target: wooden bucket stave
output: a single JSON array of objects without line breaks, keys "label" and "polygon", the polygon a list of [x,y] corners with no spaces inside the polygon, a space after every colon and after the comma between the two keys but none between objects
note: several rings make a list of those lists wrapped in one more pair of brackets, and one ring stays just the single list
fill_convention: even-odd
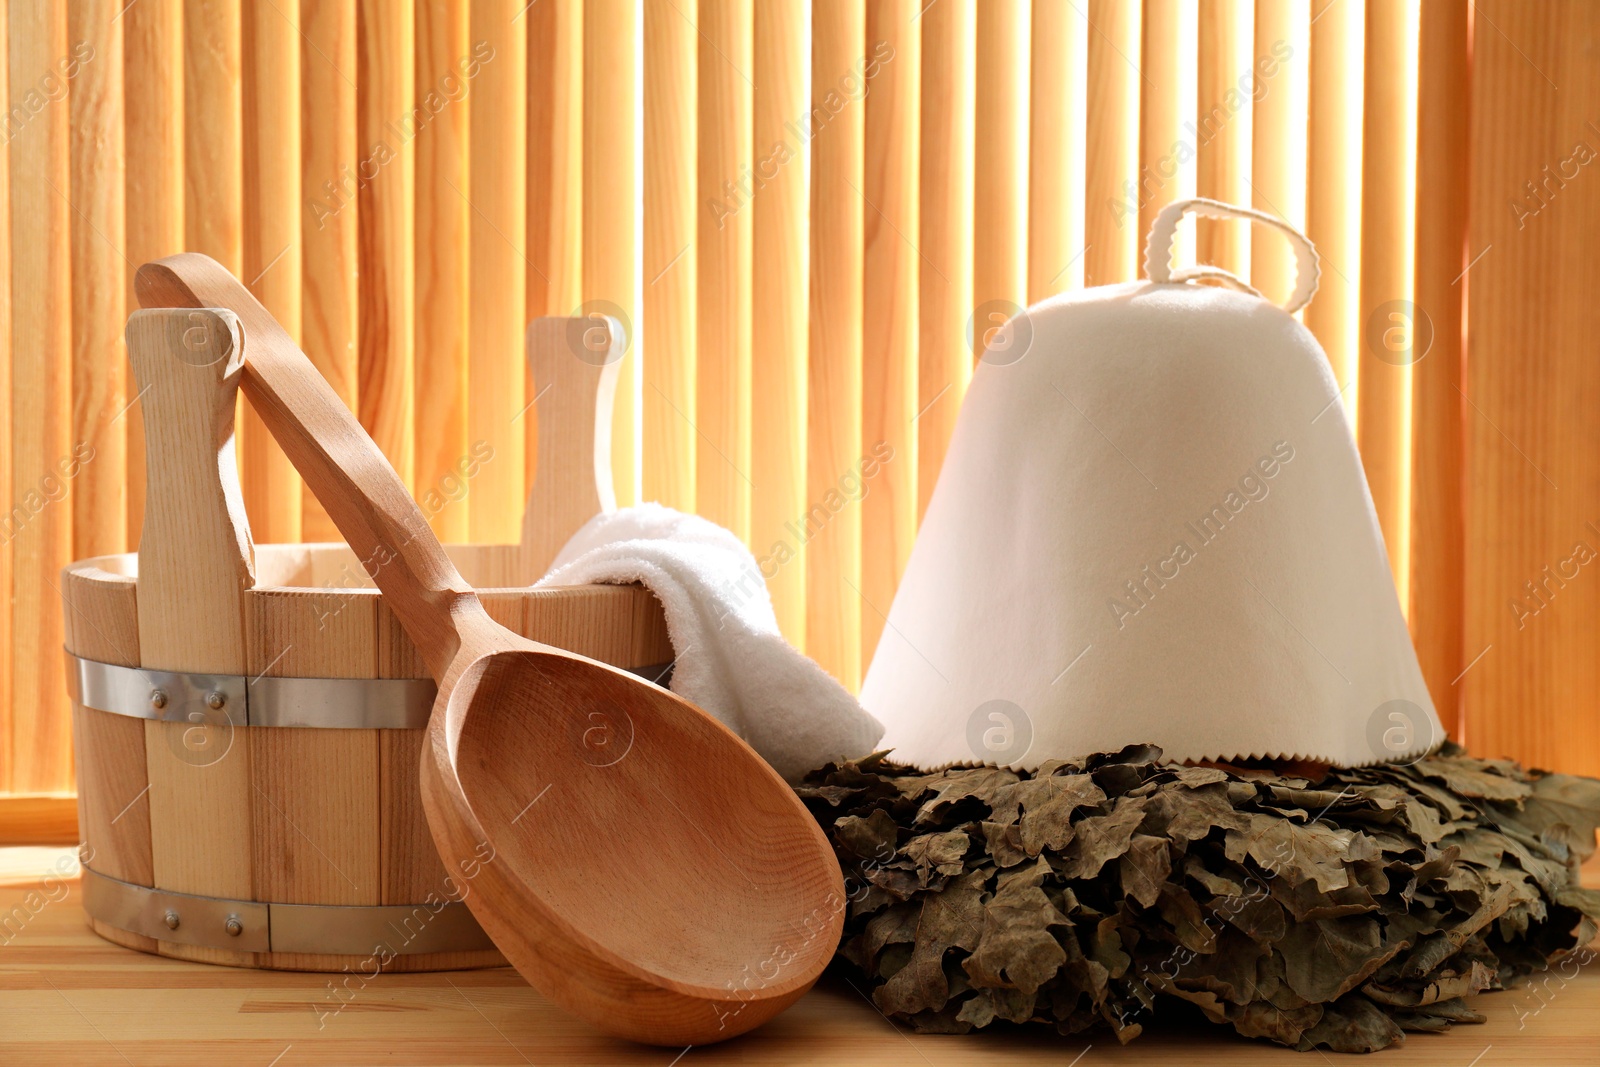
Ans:
[{"label": "wooden bucket stave", "polygon": [[[120,945],[178,958],[239,966],[329,971],[454,969],[503,963],[462,904],[475,870],[446,871],[433,846],[421,806],[417,771],[432,682],[424,665],[347,545],[251,545],[233,478],[231,427],[240,340],[227,312],[141,311],[129,322],[129,349],[144,395],[150,490],[142,553],[76,561],[64,570],[62,588],[84,847],[86,909],[95,932]],[[641,586],[511,587],[540,574],[568,535],[610,501],[594,442],[608,435],[615,360],[577,360],[565,347],[568,320],[539,320],[529,330],[534,379],[551,384],[539,400],[540,470],[521,545],[452,545],[449,552],[497,619],[525,636],[656,677],[672,657],[659,603]],[[163,440],[160,426],[186,421],[181,440]],[[326,725],[259,725],[312,720]]]}]

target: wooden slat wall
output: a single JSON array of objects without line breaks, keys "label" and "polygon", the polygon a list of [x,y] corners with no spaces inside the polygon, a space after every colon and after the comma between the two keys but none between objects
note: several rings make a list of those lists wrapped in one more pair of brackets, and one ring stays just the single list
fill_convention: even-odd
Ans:
[{"label": "wooden slat wall", "polygon": [[750,543],[766,578],[780,630],[794,645],[806,646],[806,558],[792,526],[806,510],[808,378],[808,186],[803,141],[791,123],[810,103],[805,0],[770,0],[756,9],[753,52],[753,145],[761,188],[751,207],[753,213],[751,351],[760,355],[751,365],[751,436]]},{"label": "wooden slat wall", "polygon": [[[870,59],[862,77],[872,76],[865,103],[863,199],[868,206],[864,219],[862,446],[872,465],[856,470],[862,488],[861,594],[868,607],[861,614],[861,663],[870,664],[885,618],[870,606],[891,604],[914,540],[916,525],[916,436],[918,292],[919,260],[907,236],[918,230],[919,129],[916,121],[921,79],[921,41],[915,18],[922,5],[916,0],[877,0],[868,7],[866,38]],[[1010,227],[1013,283],[1020,291],[1024,282],[1025,194],[1016,188],[1018,223]],[[1012,154],[1017,168],[1026,173],[1025,125]],[[1026,34],[1016,33],[1016,47],[1027,49]]]},{"label": "wooden slat wall", "polygon": [[861,587],[861,511],[840,482],[856,470],[861,457],[863,245],[864,202],[862,197],[864,112],[858,62],[866,53],[864,9],[849,0],[816,0],[813,6],[811,123],[812,141],[808,463],[808,511],[800,521],[807,537],[807,653],[849,687],[857,687],[861,676],[861,619],[863,611],[886,614],[889,603],[864,603]]},{"label": "wooden slat wall", "polygon": [[[1596,196],[1564,161],[1600,135],[1586,125],[1596,18],[1586,4],[1451,0],[1035,0],[1031,3],[754,0],[242,0],[8,5],[1,83],[8,107],[0,198],[0,497],[9,513],[0,552],[0,792],[70,788],[56,570],[71,556],[133,547],[146,509],[142,414],[122,361],[131,266],[188,247],[210,252],[244,275],[373,431],[448,540],[513,540],[538,456],[523,331],[535,315],[619,310],[631,330],[611,452],[620,501],[655,498],[729,526],[753,547],[785,633],[851,686],[867,668],[974,368],[969,329],[977,307],[1136,278],[1147,221],[1163,202],[1192,193],[1254,204],[1306,229],[1323,255],[1322,288],[1303,318],[1325,346],[1358,434],[1424,670],[1447,727],[1478,749],[1576,770],[1600,767],[1592,641],[1600,625],[1600,588],[1569,566],[1578,542],[1600,549],[1600,468],[1585,405],[1600,389],[1589,351]],[[239,454],[258,541],[337,536],[248,412]],[[1290,259],[1280,236],[1228,223],[1185,229],[1179,254],[1245,272],[1272,297],[1288,292]],[[1366,339],[1366,319],[1389,300],[1413,300],[1431,326],[1432,348],[1411,367],[1380,357]],[[94,453],[55,493],[38,487],[75,444]]]},{"label": "wooden slat wall", "polygon": [[[243,276],[259,299],[297,340],[301,334],[302,252],[299,229],[302,176],[298,168],[283,163],[298,154],[301,142],[300,53],[299,10],[292,5],[280,9],[272,0],[250,0],[244,5],[242,32],[243,76]],[[303,485],[289,461],[249,405],[244,405],[242,469],[241,479],[254,536],[263,543],[300,541]]]},{"label": "wooden slat wall", "polygon": [[1469,25],[1467,0],[1426,0],[1421,9],[1418,118],[1417,189],[1427,191],[1416,200],[1416,304],[1428,313],[1434,333],[1431,351],[1414,365],[1411,522],[1410,623],[1424,675],[1445,729],[1457,734],[1460,726],[1460,673],[1463,667],[1463,523],[1462,446],[1463,278],[1468,223],[1469,111],[1471,88],[1468,66]]},{"label": "wooden slat wall", "polygon": [[1593,416],[1600,380],[1594,345],[1600,333],[1599,271],[1592,240],[1600,228],[1600,185],[1588,182],[1598,141],[1592,104],[1600,92],[1600,69],[1592,59],[1600,44],[1600,7],[1577,0],[1537,5],[1478,0],[1474,13],[1469,162],[1468,243],[1460,268],[1467,288],[1466,458],[1466,603],[1461,686],[1467,738],[1479,752],[1511,752],[1537,765],[1600,774],[1600,716],[1596,716],[1600,663],[1600,586],[1596,500],[1600,498],[1600,421]]},{"label": "wooden slat wall", "polygon": [[696,270],[697,183],[696,86],[699,40],[693,20],[697,11],[693,0],[646,0],[644,11],[644,144],[643,317],[650,325],[651,358],[643,364],[642,425],[643,497],[689,513],[695,511]]},{"label": "wooden slat wall", "polygon": [[10,99],[29,113],[20,126],[8,120],[10,183],[11,288],[10,389],[4,401],[10,405],[11,498],[4,532],[13,567],[8,626],[13,678],[8,728],[0,732],[9,788],[20,793],[69,789],[69,717],[58,664],[63,635],[56,583],[58,569],[70,560],[75,499],[58,463],[81,464],[72,451],[71,299],[69,122],[66,66],[78,71],[87,60],[85,52],[69,53],[66,7],[54,4],[14,4],[8,29]]},{"label": "wooden slat wall", "polygon": [[976,0],[950,0],[927,8],[920,18],[923,28],[923,69],[921,111],[921,190],[919,244],[926,267],[919,276],[918,471],[918,520],[926,510],[974,364],[967,336],[972,311],[974,188],[975,178]]}]

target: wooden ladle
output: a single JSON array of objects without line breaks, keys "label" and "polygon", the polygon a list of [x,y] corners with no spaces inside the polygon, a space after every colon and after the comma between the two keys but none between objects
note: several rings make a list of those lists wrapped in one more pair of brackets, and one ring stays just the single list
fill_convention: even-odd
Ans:
[{"label": "wooden ladle", "polygon": [[406,488],[370,437],[273,317],[219,263],[199,254],[182,254],[140,267],[134,286],[144,307],[219,307],[235,312],[244,333],[243,391],[364,564],[439,683],[420,769],[425,810],[440,856],[466,890],[469,908],[508,959],[540,992],[611,1033],[644,1042],[679,1045],[713,1042],[747,1031],[781,1011],[810,988],[836,947],[846,902],[840,869],[820,829],[779,775],[723,725],[673,693],[600,662],[527,640],[494,622],[445,554]]}]

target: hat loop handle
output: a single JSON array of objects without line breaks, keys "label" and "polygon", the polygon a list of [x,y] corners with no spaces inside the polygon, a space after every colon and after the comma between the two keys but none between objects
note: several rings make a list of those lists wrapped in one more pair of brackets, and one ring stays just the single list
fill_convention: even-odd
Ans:
[{"label": "hat loop handle", "polygon": [[1260,297],[1259,291],[1228,270],[1214,265],[1199,265],[1173,270],[1171,262],[1172,246],[1179,221],[1187,213],[1213,218],[1239,218],[1270,226],[1282,232],[1289,240],[1296,258],[1296,285],[1283,309],[1292,314],[1307,305],[1318,288],[1320,277],[1320,260],[1315,248],[1306,236],[1279,218],[1259,211],[1206,198],[1187,198],[1167,204],[1158,213],[1151,227],[1146,247],[1145,270],[1150,281],[1158,284],[1179,283],[1201,280],[1215,280]]}]

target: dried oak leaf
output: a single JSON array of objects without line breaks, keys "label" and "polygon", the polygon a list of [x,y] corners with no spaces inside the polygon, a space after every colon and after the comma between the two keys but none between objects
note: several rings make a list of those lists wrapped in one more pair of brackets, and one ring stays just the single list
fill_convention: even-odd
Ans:
[{"label": "dried oak leaf", "polygon": [[1073,839],[1065,850],[1059,863],[1053,865],[1061,877],[1072,879],[1095,878],[1107,862],[1120,856],[1128,849],[1133,834],[1144,818],[1147,798],[1124,798],[1117,799],[1109,814],[1086,817],[1075,825]]},{"label": "dried oak leaf", "polygon": [[914,863],[921,886],[925,888],[932,873],[950,876],[959,875],[963,869],[963,861],[970,844],[970,838],[966,833],[954,831],[924,834],[913,838],[902,847],[901,854]]},{"label": "dried oak leaf", "polygon": [[1399,951],[1400,946],[1386,946],[1378,920],[1363,915],[1295,923],[1279,945],[1284,958],[1286,981],[1296,993],[1314,1003],[1331,1002],[1359,985],[1389,958]]},{"label": "dried oak leaf", "polygon": [[912,1014],[943,1009],[950,993],[950,984],[944,972],[945,953],[954,947],[970,951],[976,947],[983,925],[982,898],[986,890],[987,872],[979,868],[951,881],[939,893],[923,896],[917,924],[915,945],[907,962],[873,993],[873,1001],[883,1012]]},{"label": "dried oak leaf", "polygon": [[994,821],[1004,823],[1018,822],[1018,810],[1022,812],[1019,824],[1023,849],[1030,856],[1037,856],[1044,848],[1061,849],[1073,838],[1072,814],[1080,808],[1097,805],[1106,800],[1106,794],[1090,779],[1083,775],[1059,775],[1017,781],[994,790],[991,804]]},{"label": "dried oak leaf", "polygon": [[1048,928],[1071,925],[1068,919],[1055,908],[1040,887],[1051,868],[1042,859],[1029,867],[1000,875],[995,894],[984,906],[984,924],[980,942],[962,966],[976,986],[987,988],[1012,988],[1024,991],[1030,995],[1055,975],[1068,956]]}]

